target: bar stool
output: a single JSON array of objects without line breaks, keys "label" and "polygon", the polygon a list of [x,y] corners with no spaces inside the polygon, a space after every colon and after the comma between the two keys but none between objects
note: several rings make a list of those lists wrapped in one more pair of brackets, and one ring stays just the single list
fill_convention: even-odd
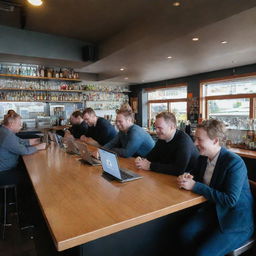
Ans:
[{"label": "bar stool", "polygon": [[[18,208],[17,193],[17,189],[15,184],[10,184],[12,185],[4,185],[0,186],[0,190],[3,190],[3,222],[1,223],[2,225],[2,238],[4,241],[5,237],[5,228],[12,225],[12,224],[7,223],[8,206],[14,204],[17,218],[17,223],[19,224]],[[7,192],[12,192],[13,201],[11,203],[8,199],[8,195],[10,199],[11,194],[8,194],[9,193]]]},{"label": "bar stool", "polygon": [[[238,256],[245,252],[249,250],[255,245],[256,241],[256,230],[254,234],[254,235],[242,245],[234,250],[227,254],[227,256]],[[251,180],[249,180],[250,186],[255,203],[256,203],[256,182]],[[255,213],[255,221],[256,219],[256,212],[254,209]]]}]

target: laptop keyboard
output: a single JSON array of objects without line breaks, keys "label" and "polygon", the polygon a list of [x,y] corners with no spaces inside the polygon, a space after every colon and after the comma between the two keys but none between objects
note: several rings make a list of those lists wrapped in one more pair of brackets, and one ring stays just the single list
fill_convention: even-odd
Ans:
[{"label": "laptop keyboard", "polygon": [[130,174],[123,170],[120,170],[121,175],[122,179],[127,179],[135,177],[134,176]]}]

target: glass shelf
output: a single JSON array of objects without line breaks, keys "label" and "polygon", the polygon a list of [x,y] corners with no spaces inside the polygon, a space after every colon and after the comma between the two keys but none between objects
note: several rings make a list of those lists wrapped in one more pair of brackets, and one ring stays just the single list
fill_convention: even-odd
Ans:
[{"label": "glass shelf", "polygon": [[54,92],[74,93],[75,92],[80,93],[83,91],[79,90],[64,90],[58,89],[54,90],[48,89],[36,89],[20,88],[0,88],[1,91],[39,91]]},{"label": "glass shelf", "polygon": [[59,78],[49,77],[45,77],[29,76],[22,75],[8,74],[0,74],[0,78],[1,76],[4,77],[11,77],[16,78],[33,79],[37,80],[39,79],[46,80],[50,80],[67,81],[79,82],[83,81],[79,79],[65,78]]},{"label": "glass shelf", "polygon": [[27,100],[0,100],[0,102],[38,102],[53,103],[79,103],[82,101],[70,101],[72,100],[68,101],[58,101],[42,100],[36,100],[32,101],[31,99],[31,101]]}]

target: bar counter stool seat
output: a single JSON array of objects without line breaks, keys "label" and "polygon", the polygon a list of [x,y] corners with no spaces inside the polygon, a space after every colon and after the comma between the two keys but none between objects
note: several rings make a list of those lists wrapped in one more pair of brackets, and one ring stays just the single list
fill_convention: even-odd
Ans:
[{"label": "bar counter stool seat", "polygon": [[[18,208],[17,193],[17,189],[15,184],[10,184],[12,185],[1,185],[0,188],[3,192],[3,199],[2,206],[3,210],[1,214],[1,215],[3,219],[1,224],[2,226],[2,238],[4,241],[5,237],[5,231],[6,227],[13,225],[8,223],[7,222],[8,206],[14,204],[17,218],[17,222],[19,225]],[[11,203],[8,199],[8,192],[12,192],[13,197],[13,201]],[[9,197],[10,199],[10,194]]]},{"label": "bar counter stool seat", "polygon": [[[251,249],[256,243],[256,231],[255,231],[253,236],[243,244],[243,245],[227,254],[227,256],[238,256],[247,251]],[[249,180],[251,189],[253,196],[255,204],[256,204],[256,182],[254,181]],[[255,224],[256,222],[256,212],[254,209],[255,215]]]}]

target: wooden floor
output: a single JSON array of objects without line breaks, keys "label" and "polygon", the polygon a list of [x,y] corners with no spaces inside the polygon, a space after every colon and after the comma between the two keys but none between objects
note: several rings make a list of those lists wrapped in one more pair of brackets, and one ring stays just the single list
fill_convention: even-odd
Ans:
[{"label": "wooden floor", "polygon": [[[66,255],[73,256],[70,253],[66,254],[61,253],[57,253],[54,249],[49,243],[48,239],[49,239],[48,235],[39,239],[34,232],[33,229],[29,229],[21,231],[19,229],[15,223],[11,227],[6,228],[6,237],[4,241],[1,238],[0,243],[0,256],[47,256]],[[243,256],[255,256],[253,252],[248,252],[243,254]],[[43,242],[41,241],[42,244],[40,245],[40,240],[44,240]],[[39,241],[39,246],[38,244]],[[136,256],[138,255],[133,255]]]},{"label": "wooden floor", "polygon": [[0,242],[0,255],[3,256],[35,256],[37,255],[33,238],[34,238],[33,229],[29,228],[22,231],[18,228],[15,215],[11,217],[13,218],[9,218],[9,223],[11,219],[12,226],[8,227],[6,227],[5,232],[5,240],[1,239]]},{"label": "wooden floor", "polygon": [[38,220],[34,227],[30,227],[20,228],[17,219],[17,215],[13,212],[9,212],[8,217],[8,222],[12,225],[5,228],[5,240],[2,239],[2,234],[3,228],[1,225],[0,250],[0,256],[50,256],[63,255],[58,253],[55,249],[49,233],[46,224],[40,215],[38,215],[37,220]]},{"label": "wooden floor", "polygon": [[[20,229],[17,224],[17,217],[15,213],[9,211],[8,219],[8,223],[11,223],[12,225],[6,228],[5,235],[5,239],[0,238],[0,256],[61,256],[74,256],[73,251],[66,251],[59,253],[56,251],[52,241],[45,222],[41,214],[39,212],[37,219],[37,223],[34,228],[27,228],[23,230]],[[247,252],[241,256],[255,256],[254,252]],[[1,237],[2,235],[2,228],[1,230]],[[169,256],[175,256],[174,254]],[[110,254],[106,256],[111,256]],[[137,256],[136,254],[132,256]]]}]

